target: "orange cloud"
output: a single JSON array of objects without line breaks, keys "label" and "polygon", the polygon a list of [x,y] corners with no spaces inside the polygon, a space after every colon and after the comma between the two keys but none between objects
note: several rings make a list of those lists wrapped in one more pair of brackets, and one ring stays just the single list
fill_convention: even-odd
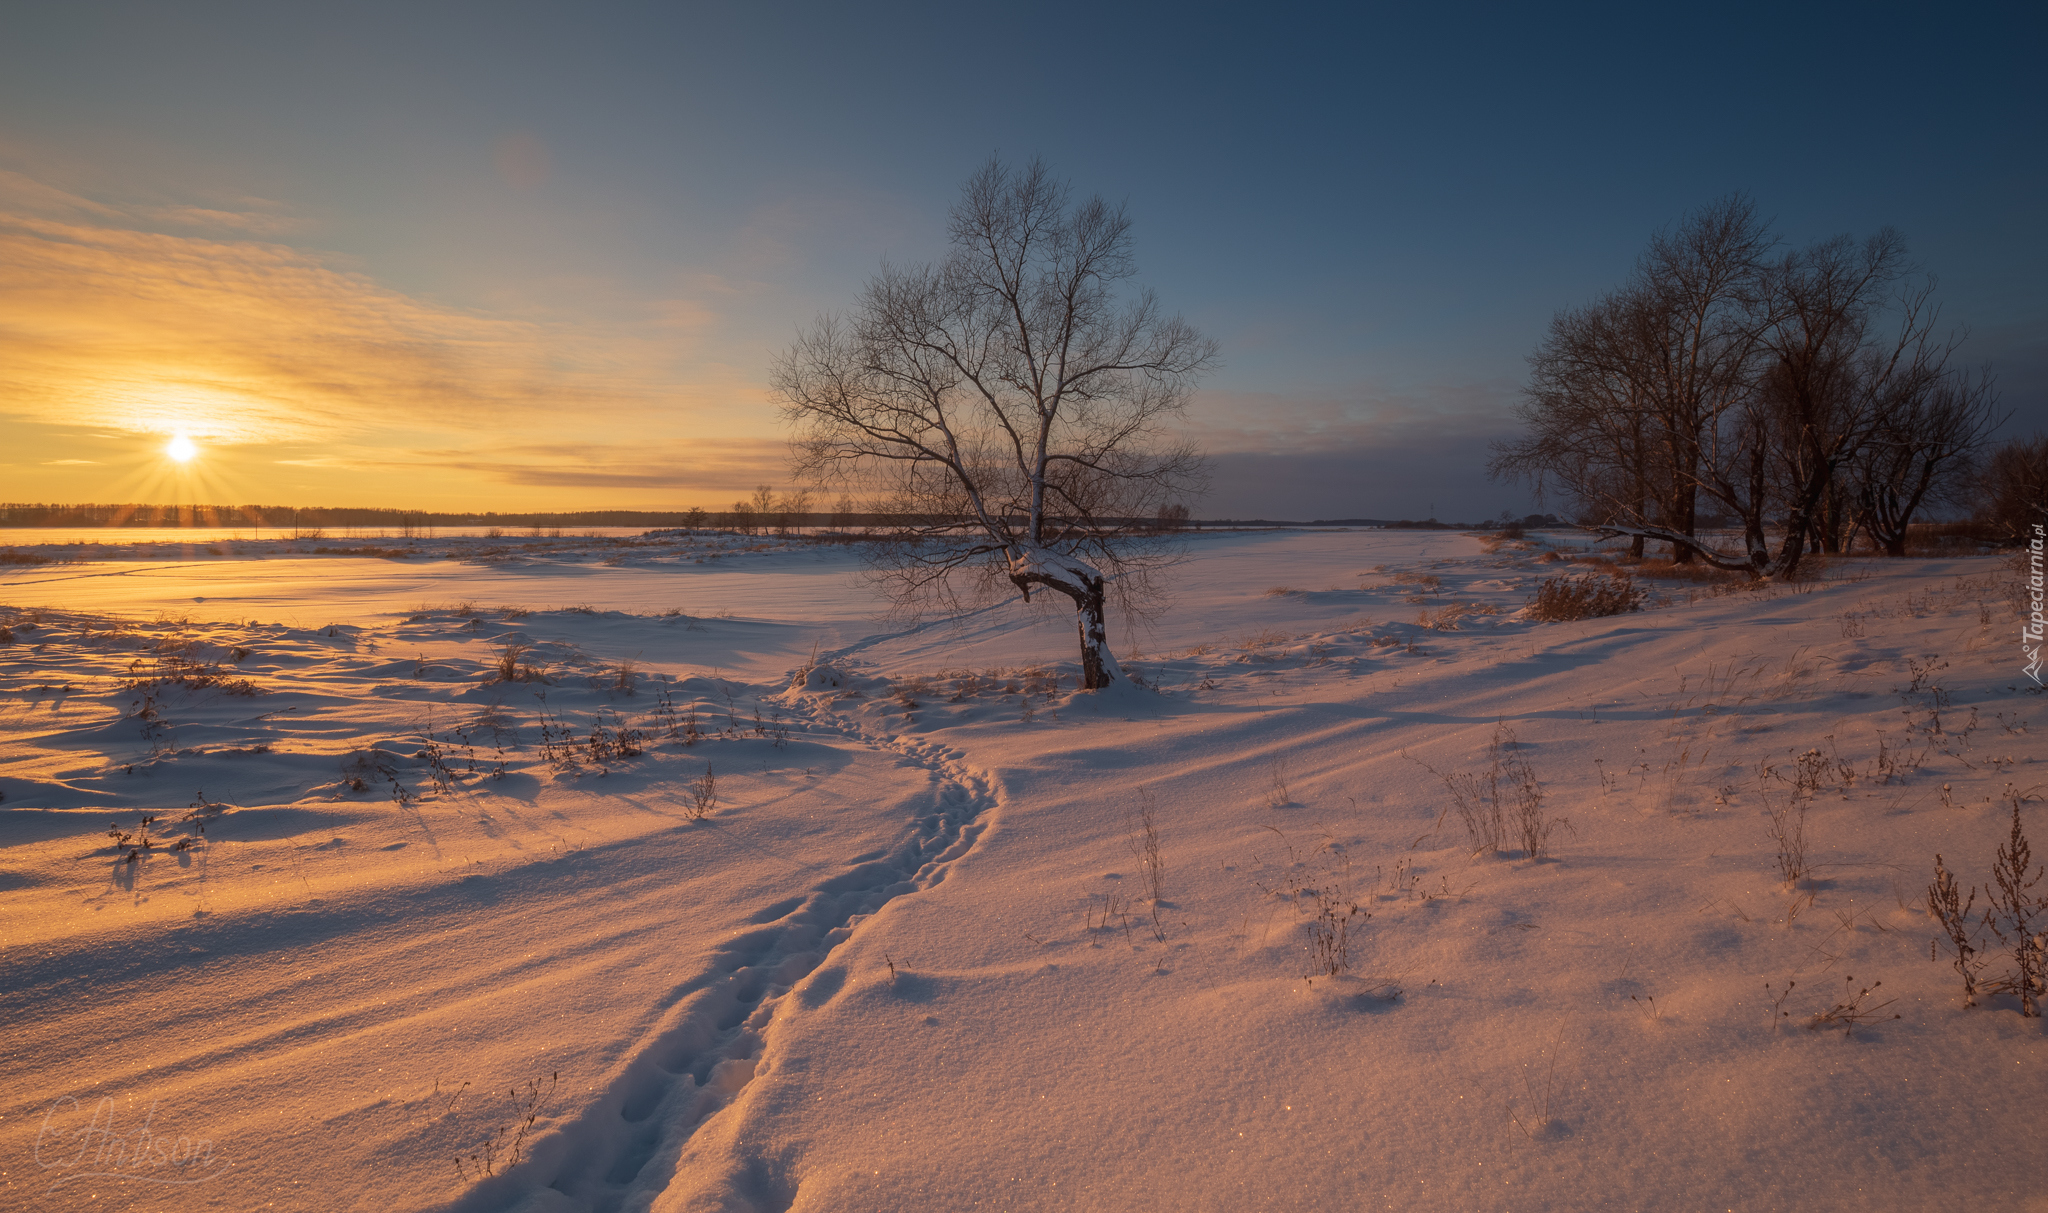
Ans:
[{"label": "orange cloud", "polygon": [[[724,321],[714,305],[690,297],[643,301],[602,325],[514,318],[431,303],[390,290],[319,255],[265,239],[301,226],[262,200],[233,200],[225,206],[112,206],[0,170],[0,409],[18,442],[8,470],[18,492],[61,501],[146,491],[159,453],[139,436],[184,431],[207,444],[206,469],[238,500],[395,502],[493,508],[514,503],[715,504],[757,483],[784,479],[785,445],[757,374],[707,355]],[[81,429],[128,449],[117,459],[73,458]],[[211,229],[214,239],[174,229]]]},{"label": "orange cloud", "polygon": [[572,387],[558,370],[562,358],[536,326],[424,305],[280,245],[210,240],[73,224],[21,215],[0,215],[0,370],[0,389],[16,412],[135,431],[185,430],[237,440],[288,439],[377,425],[395,411],[430,409],[440,417],[489,414],[562,403],[565,394],[617,404],[626,387],[605,374],[582,375]]}]

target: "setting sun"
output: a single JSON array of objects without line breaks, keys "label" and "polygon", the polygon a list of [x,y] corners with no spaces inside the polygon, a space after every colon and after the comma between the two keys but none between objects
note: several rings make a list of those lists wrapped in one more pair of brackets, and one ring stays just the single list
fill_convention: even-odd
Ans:
[{"label": "setting sun", "polygon": [[165,454],[171,459],[180,463],[187,462],[196,456],[197,450],[196,446],[185,434],[177,434],[165,448]]}]

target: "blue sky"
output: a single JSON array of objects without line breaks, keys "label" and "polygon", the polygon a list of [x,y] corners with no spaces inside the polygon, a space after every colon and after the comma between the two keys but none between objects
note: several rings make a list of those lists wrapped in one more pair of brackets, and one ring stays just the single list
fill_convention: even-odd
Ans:
[{"label": "blue sky", "polygon": [[1205,516],[1473,516],[1534,504],[1482,472],[1551,314],[1618,283],[1651,232],[1731,190],[1750,193],[1788,244],[1895,225],[1940,284],[1946,322],[1971,330],[1965,357],[1995,366],[2017,431],[2048,427],[2041,88],[2042,16],[2017,4],[1940,13],[1925,7],[1532,8],[591,4],[283,5],[15,4],[0,57],[0,229],[18,269],[0,283],[0,348],[16,497],[107,500],[155,486],[149,455],[169,428],[202,440],[208,499],[513,509],[717,504],[781,472],[780,429],[764,390],[767,364],[803,321],[846,302],[882,261],[935,257],[959,183],[990,155],[1041,157],[1079,189],[1127,202],[1135,221],[1142,281],[1222,343],[1224,360],[1190,417],[1219,470]]}]

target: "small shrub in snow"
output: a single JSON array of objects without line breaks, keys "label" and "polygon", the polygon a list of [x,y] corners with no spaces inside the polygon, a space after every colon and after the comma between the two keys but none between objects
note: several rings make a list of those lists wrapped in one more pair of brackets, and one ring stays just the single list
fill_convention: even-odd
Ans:
[{"label": "small shrub in snow", "polygon": [[525,1159],[525,1142],[533,1130],[539,1116],[552,1100],[559,1085],[559,1071],[555,1071],[546,1085],[533,1078],[522,1088],[509,1089],[508,1096],[514,1106],[511,1123],[488,1134],[478,1148],[468,1155],[456,1155],[458,1174],[464,1182],[474,1182],[517,1166]]},{"label": "small shrub in snow", "polygon": [[526,663],[525,659],[532,649],[532,644],[524,642],[508,641],[500,648],[493,667],[493,680],[501,682],[522,681],[545,681],[533,665]]},{"label": "small shrub in snow", "polygon": [[1992,933],[2012,954],[2012,968],[1992,985],[1993,991],[2012,993],[2020,999],[2022,1016],[2040,1017],[2042,997],[2048,989],[2048,934],[2043,933],[2043,919],[2048,919],[2048,898],[2030,892],[2043,876],[2042,867],[2031,867],[2031,848],[2023,832],[2020,813],[2021,793],[2010,789],[2011,821],[2008,840],[1998,848],[1992,876],[1997,892],[1992,896],[1983,920]]},{"label": "small shrub in snow", "polygon": [[623,720],[614,716],[607,722],[608,711],[600,706],[584,746],[590,762],[601,765],[616,760],[636,757],[644,753],[645,734],[640,730],[627,726]]},{"label": "small shrub in snow", "polygon": [[717,784],[715,774],[709,763],[703,775],[688,786],[691,799],[688,810],[692,820],[703,820],[715,809],[717,802]]},{"label": "small shrub in snow", "polygon": [[1316,976],[1338,976],[1350,972],[1350,926],[1354,920],[1362,922],[1370,918],[1370,913],[1357,902],[1344,896],[1335,885],[1306,889],[1308,900],[1315,910],[1309,924],[1311,938],[1307,948],[1311,980]]},{"label": "small shrub in snow", "polygon": [[1543,808],[1543,791],[1531,768],[1521,757],[1519,744],[1511,727],[1498,724],[1488,749],[1489,765],[1486,772],[1446,774],[1425,763],[1420,764],[1443,782],[1450,793],[1474,855],[1504,852],[1510,840],[1517,841],[1526,858],[1534,860],[1548,855],[1548,838],[1558,824],[1571,829],[1568,819],[1548,817]]},{"label": "small shrub in snow", "polygon": [[1806,857],[1805,819],[1808,803],[1806,799],[1796,794],[1787,802],[1772,804],[1760,782],[1760,793],[1764,798],[1769,820],[1769,831],[1777,850],[1777,861],[1780,877],[1789,889],[1810,872],[1810,866]]},{"label": "small shrub in snow", "polygon": [[1978,975],[1988,961],[1978,948],[1979,934],[1972,920],[1977,891],[1972,885],[1966,901],[1952,874],[1946,869],[1943,856],[1936,854],[1935,879],[1927,889],[1928,912],[1941,926],[1945,939],[1930,943],[1930,960],[1938,959],[1938,948],[1944,941],[1948,945],[1952,963],[1963,986],[1963,1005],[1968,1008],[1976,1005]]},{"label": "small shrub in snow", "polygon": [[1275,887],[1260,883],[1261,892],[1292,905],[1297,915],[1307,917],[1308,939],[1304,946],[1305,976],[1308,980],[1344,975],[1352,970],[1353,926],[1369,922],[1372,912],[1347,892],[1340,872],[1311,873],[1289,872]]},{"label": "small shrub in snow", "polygon": [[[1928,911],[1942,929],[1943,937],[1930,943],[1930,960],[1937,959],[1944,943],[1963,986],[1964,1006],[1975,1006],[1979,994],[2010,993],[2018,998],[2023,1017],[2040,1017],[2043,995],[2048,992],[2048,897],[2032,893],[2044,870],[2032,864],[2030,844],[2024,834],[2020,812],[2023,794],[2010,789],[2011,823],[2007,841],[1998,847],[1993,870],[1993,887],[1985,889],[1987,904],[1981,914],[1973,914],[1979,890],[1973,885],[1965,896],[1938,853],[1934,879],[1927,891]],[[1984,981],[1980,975],[1990,962],[1986,933],[2011,952],[2012,967],[1995,979]]]},{"label": "small shrub in snow", "polygon": [[1529,604],[1529,617],[1544,622],[1558,622],[1617,615],[1639,610],[1646,594],[1625,572],[1610,574],[1589,574],[1581,576],[1558,576],[1542,580]]}]

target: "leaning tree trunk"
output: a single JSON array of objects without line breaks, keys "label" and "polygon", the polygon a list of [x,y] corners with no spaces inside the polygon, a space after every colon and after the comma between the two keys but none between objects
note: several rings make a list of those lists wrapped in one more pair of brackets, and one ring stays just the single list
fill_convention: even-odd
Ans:
[{"label": "leaning tree trunk", "polygon": [[1105,577],[1087,562],[1031,545],[1014,543],[1009,550],[1010,578],[1028,600],[1034,584],[1055,590],[1075,601],[1084,690],[1103,689],[1123,675],[1107,643],[1105,608]]},{"label": "leaning tree trunk", "polygon": [[1107,686],[1114,680],[1116,665],[1107,643],[1104,604],[1104,582],[1100,576],[1084,582],[1084,594],[1076,600],[1084,689],[1098,689]]}]

